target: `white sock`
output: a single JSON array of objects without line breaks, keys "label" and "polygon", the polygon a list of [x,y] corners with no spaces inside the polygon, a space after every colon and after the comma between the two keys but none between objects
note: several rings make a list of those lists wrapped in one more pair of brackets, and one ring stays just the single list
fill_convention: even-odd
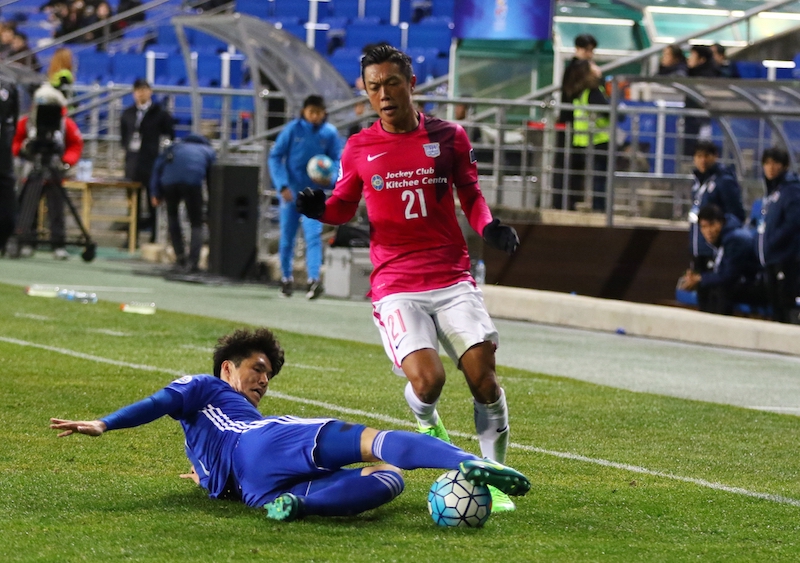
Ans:
[{"label": "white sock", "polygon": [[431,427],[439,424],[439,416],[436,410],[436,402],[430,404],[422,402],[416,395],[410,382],[408,382],[404,390],[404,395],[409,406],[421,426],[426,427]]},{"label": "white sock", "polygon": [[508,411],[504,390],[500,388],[500,397],[496,402],[489,404],[484,404],[474,401],[474,419],[482,456],[504,464],[509,438]]}]

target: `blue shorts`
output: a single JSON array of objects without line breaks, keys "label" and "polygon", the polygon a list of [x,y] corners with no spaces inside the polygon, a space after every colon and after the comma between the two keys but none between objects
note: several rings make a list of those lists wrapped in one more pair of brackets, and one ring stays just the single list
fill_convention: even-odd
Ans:
[{"label": "blue shorts", "polygon": [[242,433],[233,455],[233,469],[243,502],[249,506],[260,507],[285,492],[303,495],[330,485],[341,477],[338,473],[347,473],[340,467],[361,461],[360,437],[365,427],[361,425],[353,425],[332,419],[307,419],[285,416],[265,419],[265,425]]}]

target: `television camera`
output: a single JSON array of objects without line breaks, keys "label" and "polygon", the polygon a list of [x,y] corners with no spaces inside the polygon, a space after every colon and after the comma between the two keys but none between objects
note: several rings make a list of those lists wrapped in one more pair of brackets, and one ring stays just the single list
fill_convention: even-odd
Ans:
[{"label": "television camera", "polygon": [[53,243],[50,239],[40,240],[38,233],[33,227],[41,197],[45,188],[59,190],[62,197],[82,234],[75,240],[66,240],[67,244],[85,246],[81,258],[88,263],[94,259],[96,252],[96,245],[83,223],[75,206],[63,186],[63,175],[68,166],[62,163],[61,159],[65,148],[64,134],[62,125],[63,115],[63,105],[51,103],[41,103],[35,109],[35,127],[29,131],[29,137],[19,154],[33,165],[20,194],[20,208],[16,234],[16,243],[8,253],[14,257],[19,256],[22,245],[40,243]]}]

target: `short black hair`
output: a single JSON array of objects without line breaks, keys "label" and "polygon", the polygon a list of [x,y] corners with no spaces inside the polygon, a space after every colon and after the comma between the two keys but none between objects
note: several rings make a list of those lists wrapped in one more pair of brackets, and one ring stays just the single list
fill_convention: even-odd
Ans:
[{"label": "short black hair", "polygon": [[587,48],[595,49],[598,44],[596,39],[593,35],[589,34],[581,34],[576,36],[574,42],[574,46],[578,48],[589,49]]},{"label": "short black hair", "polygon": [[324,110],[326,108],[324,99],[322,96],[314,94],[307,96],[303,102],[303,109],[310,106],[321,108]]},{"label": "short black hair", "polygon": [[695,143],[694,152],[693,154],[701,153],[708,154],[715,156],[719,156],[719,149],[716,144],[711,141],[707,140],[700,140]]},{"label": "short black hair", "polygon": [[698,221],[718,222],[725,223],[725,215],[721,208],[715,204],[707,204],[700,209],[698,213]]},{"label": "short black hair", "polygon": [[713,53],[710,47],[706,45],[694,45],[690,47],[690,51],[694,51],[699,57],[707,61],[712,60],[713,58]]},{"label": "short black hair", "polygon": [[270,361],[272,368],[272,378],[279,373],[284,363],[284,352],[274,334],[268,328],[260,328],[253,331],[246,329],[240,329],[220,338],[213,354],[214,374],[217,378],[221,377],[221,367],[223,362],[228,360],[238,367],[242,361],[257,353],[263,353]]},{"label": "short black hair", "polygon": [[765,150],[762,156],[761,161],[762,165],[769,159],[779,163],[784,167],[788,167],[790,163],[789,155],[787,151],[780,147],[772,147]]},{"label": "short black hair", "polygon": [[369,66],[389,62],[397,64],[398,68],[408,81],[411,81],[413,74],[412,62],[409,56],[405,53],[388,44],[380,44],[366,53],[361,60],[361,72],[362,80],[364,80],[365,69]]},{"label": "short black hair", "polygon": [[134,81],[133,86],[134,90],[142,88],[146,88],[150,89],[151,87],[147,80],[143,78],[138,78]]},{"label": "short black hair", "polygon": [[718,43],[716,43],[712,45],[712,51],[716,51],[719,55],[724,57],[725,56],[726,48],[722,45]]},{"label": "short black hair", "polygon": [[683,51],[679,45],[675,44],[669,44],[664,49],[669,51],[674,58],[684,63],[686,62],[686,57]]}]

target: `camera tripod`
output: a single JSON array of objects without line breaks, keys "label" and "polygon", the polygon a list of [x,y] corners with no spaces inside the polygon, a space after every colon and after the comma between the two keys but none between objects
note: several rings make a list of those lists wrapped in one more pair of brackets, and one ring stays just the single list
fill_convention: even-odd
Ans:
[{"label": "camera tripod", "polygon": [[34,225],[40,200],[45,189],[54,189],[59,191],[61,198],[67,205],[73,218],[81,231],[81,235],[73,240],[65,239],[64,243],[85,247],[81,257],[85,262],[90,262],[95,258],[96,250],[96,244],[85,227],[76,208],[69,197],[63,185],[63,168],[58,153],[48,153],[33,155],[33,169],[29,175],[19,195],[19,211],[16,228],[13,236],[9,239],[7,251],[9,256],[13,258],[20,257],[22,246],[40,243],[48,243],[52,246],[54,242],[50,232],[50,239],[41,239],[37,230]]}]

